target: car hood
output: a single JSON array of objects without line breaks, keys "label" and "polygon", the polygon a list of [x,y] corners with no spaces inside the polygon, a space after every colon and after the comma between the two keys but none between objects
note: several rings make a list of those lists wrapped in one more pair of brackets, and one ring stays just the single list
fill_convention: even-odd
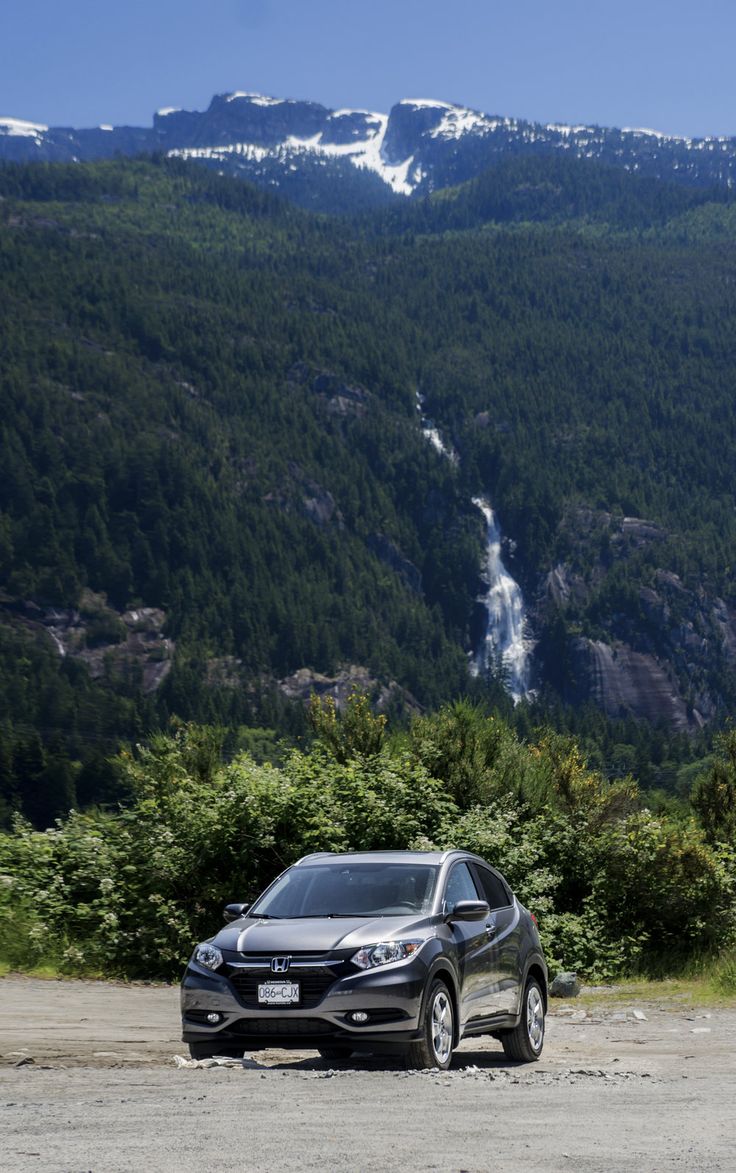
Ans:
[{"label": "car hood", "polygon": [[344,948],[359,948],[364,945],[414,934],[421,935],[430,923],[429,918],[411,915],[373,918],[360,917],[328,918],[321,917],[273,920],[260,920],[256,918],[245,918],[223,928],[212,940],[221,950],[250,953],[283,954],[308,952],[322,953]]}]

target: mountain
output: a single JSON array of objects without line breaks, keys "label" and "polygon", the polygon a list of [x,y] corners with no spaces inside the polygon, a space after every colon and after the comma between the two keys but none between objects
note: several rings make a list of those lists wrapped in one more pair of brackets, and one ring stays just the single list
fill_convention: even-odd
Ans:
[{"label": "mountain", "polygon": [[530,697],[516,721],[586,722],[596,733],[603,763],[629,760],[643,738],[658,739],[658,768],[687,758],[691,735],[736,707],[736,514],[733,497],[736,210],[727,190],[661,182],[565,155],[509,158],[465,184],[351,219],[314,215],[241,181],[160,156],[148,159],[0,166],[0,223],[2,396],[0,522],[0,798],[41,820],[65,805],[116,797],[107,759],[118,740],[142,738],[171,716],[303,732],[301,699],[311,687],[343,695],[355,681],[392,712],[411,712],[465,693],[511,711],[505,665],[482,653],[496,572],[516,581],[527,619]]},{"label": "mountain", "polygon": [[184,158],[280,191],[299,204],[328,211],[353,211],[387,202],[400,196],[420,196],[471,179],[504,158],[549,155],[591,159],[640,175],[700,186],[731,184],[736,176],[736,137],[680,138],[647,130],[542,124],[485,114],[441,101],[402,100],[387,114],[346,109],[334,111],[314,102],[278,99],[244,92],[215,96],[206,112],[162,109],[154,116],[152,128],[102,126],[90,129],[55,128],[13,119],[0,119],[0,160],[70,162],[159,152]]}]

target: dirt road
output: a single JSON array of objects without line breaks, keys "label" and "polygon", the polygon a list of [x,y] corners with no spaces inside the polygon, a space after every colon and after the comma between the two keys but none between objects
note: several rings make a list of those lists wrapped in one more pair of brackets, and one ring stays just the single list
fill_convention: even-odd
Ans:
[{"label": "dirt road", "polygon": [[0,1170],[52,1173],[199,1170],[418,1170],[533,1173],[556,1171],[736,1170],[734,1107],[736,1100],[736,1009],[692,1007],[682,996],[646,1001],[628,991],[606,992],[568,1004],[553,1003],[543,1059],[530,1067],[509,1064],[493,1040],[463,1043],[449,1073],[409,1073],[394,1064],[369,1060],[330,1071],[309,1052],[265,1051],[234,1067],[177,1068],[174,1057],[185,1053],[178,1039],[178,992],[171,988],[80,982],[49,982],[10,977],[0,981]]}]

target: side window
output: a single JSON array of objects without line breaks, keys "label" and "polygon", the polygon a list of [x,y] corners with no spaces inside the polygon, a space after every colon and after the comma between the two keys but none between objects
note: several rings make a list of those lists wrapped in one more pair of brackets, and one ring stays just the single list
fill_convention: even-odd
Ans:
[{"label": "side window", "polygon": [[481,885],[484,895],[491,909],[506,907],[512,903],[510,893],[501,879],[489,870],[476,864],[475,871]]},{"label": "side window", "polygon": [[453,867],[448,880],[445,893],[445,906],[449,911],[459,902],[465,900],[479,900],[478,892],[471,873],[466,863],[459,863]]}]

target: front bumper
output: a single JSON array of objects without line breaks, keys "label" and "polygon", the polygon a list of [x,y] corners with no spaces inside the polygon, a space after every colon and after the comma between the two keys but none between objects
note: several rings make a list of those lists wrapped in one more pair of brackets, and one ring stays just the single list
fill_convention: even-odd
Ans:
[{"label": "front bumper", "polygon": [[[228,1050],[253,1050],[271,1046],[308,1048],[338,1044],[350,1046],[354,1050],[370,1050],[380,1044],[381,1048],[402,1047],[421,1035],[420,1018],[422,998],[428,975],[427,964],[421,953],[411,960],[341,977],[330,983],[318,998],[308,998],[310,1005],[258,1007],[248,996],[245,1001],[225,974],[209,971],[193,962],[188,967],[181,986],[182,1037],[185,1043],[210,1043]],[[219,1023],[210,1025],[203,1021],[206,1014],[215,1012],[222,1016]],[[355,1023],[350,1016],[356,1012],[367,1013],[367,1022]],[[264,972],[261,980],[268,980],[270,973]]]}]

